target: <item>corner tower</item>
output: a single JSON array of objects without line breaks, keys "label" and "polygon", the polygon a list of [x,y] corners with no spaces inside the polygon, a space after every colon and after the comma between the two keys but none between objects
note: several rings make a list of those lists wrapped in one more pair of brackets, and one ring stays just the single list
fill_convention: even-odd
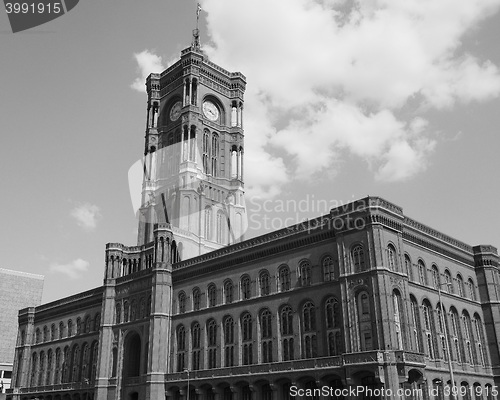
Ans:
[{"label": "corner tower", "polygon": [[243,170],[244,137],[243,130],[243,99],[246,83],[244,75],[238,72],[229,72],[210,61],[200,48],[198,30],[193,30],[193,45],[181,51],[181,59],[160,74],[150,74],[146,83],[148,98],[147,121],[145,141],[144,175],[138,234],[138,246],[153,241],[153,227],[155,223],[166,223],[174,234],[177,259],[187,259],[242,240],[247,221],[244,197]]}]

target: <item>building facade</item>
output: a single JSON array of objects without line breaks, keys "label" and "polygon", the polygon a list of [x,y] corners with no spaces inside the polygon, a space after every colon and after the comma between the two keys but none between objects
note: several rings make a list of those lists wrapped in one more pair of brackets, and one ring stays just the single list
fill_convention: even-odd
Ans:
[{"label": "building facade", "polygon": [[0,268],[0,324],[1,328],[0,343],[0,393],[10,387],[18,326],[18,310],[30,306],[37,306],[41,304],[42,298],[44,278],[42,275],[38,275]]},{"label": "building facade", "polygon": [[499,360],[500,308],[498,253],[493,246],[470,246],[405,216],[402,208],[378,197],[366,197],[310,221],[243,241],[245,210],[243,194],[243,111],[244,75],[227,71],[209,61],[200,50],[196,33],[192,45],[181,53],[180,61],[160,74],[151,74],[147,81],[148,103],[143,194],[137,246],[107,243],[103,287],[20,312],[12,399],[75,400],[83,399],[254,400],[310,399],[445,398],[451,365],[460,399],[494,399],[500,380]]}]

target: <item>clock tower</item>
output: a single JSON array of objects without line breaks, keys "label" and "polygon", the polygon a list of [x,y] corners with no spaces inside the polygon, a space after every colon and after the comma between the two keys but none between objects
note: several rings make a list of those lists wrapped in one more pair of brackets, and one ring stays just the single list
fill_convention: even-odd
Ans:
[{"label": "clock tower", "polygon": [[144,159],[144,174],[138,236],[138,246],[153,241],[153,224],[165,224],[174,236],[173,248],[175,261],[190,258],[242,240],[247,223],[244,195],[243,172],[244,139],[243,128],[243,98],[246,82],[244,76],[238,72],[230,72],[211,62],[200,49],[199,32],[195,29],[191,46],[183,50],[179,60],[160,74],[151,74],[146,81],[148,99]]}]

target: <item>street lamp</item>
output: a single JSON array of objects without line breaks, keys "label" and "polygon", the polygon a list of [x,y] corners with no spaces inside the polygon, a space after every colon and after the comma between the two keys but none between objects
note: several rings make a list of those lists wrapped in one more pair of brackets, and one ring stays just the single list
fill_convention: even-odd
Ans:
[{"label": "street lamp", "polygon": [[441,311],[441,323],[443,327],[447,355],[449,372],[450,374],[451,385],[450,390],[450,398],[454,398],[453,390],[454,386],[454,377],[452,365],[450,347],[449,345],[448,334],[444,317],[444,307],[442,302],[441,293],[441,286],[446,284],[447,286],[451,283],[447,282],[442,283],[438,282],[438,292],[439,300]]},{"label": "street lamp", "polygon": [[186,399],[189,400],[190,398],[190,379],[189,372],[190,372],[188,368],[185,369],[185,370],[187,374],[187,394]]}]

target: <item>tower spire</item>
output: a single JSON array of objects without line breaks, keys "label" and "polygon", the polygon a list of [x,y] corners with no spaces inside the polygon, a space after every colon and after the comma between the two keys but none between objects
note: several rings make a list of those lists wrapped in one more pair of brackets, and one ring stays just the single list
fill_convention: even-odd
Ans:
[{"label": "tower spire", "polygon": [[197,4],[196,17],[196,29],[193,30],[193,32],[192,49],[196,51],[200,51],[199,27],[199,16],[202,9],[200,3]]}]

